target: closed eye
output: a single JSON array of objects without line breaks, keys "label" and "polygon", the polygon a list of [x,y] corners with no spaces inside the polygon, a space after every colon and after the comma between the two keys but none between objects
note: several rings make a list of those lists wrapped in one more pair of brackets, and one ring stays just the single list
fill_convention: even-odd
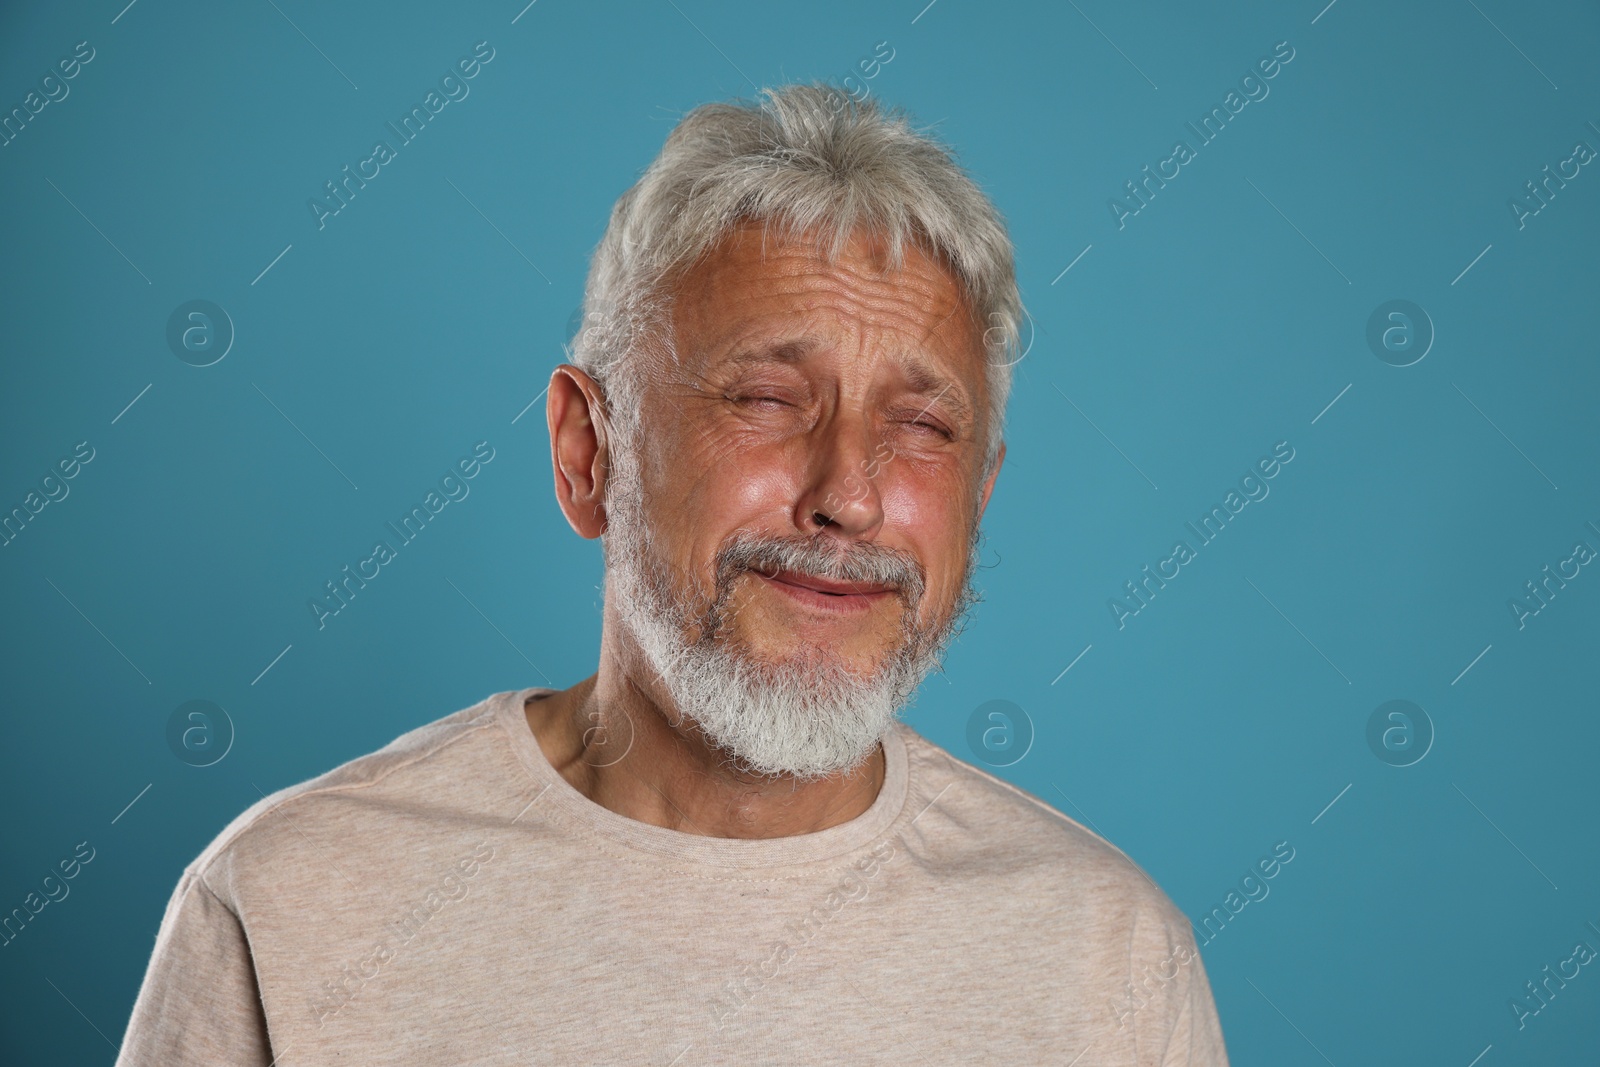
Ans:
[{"label": "closed eye", "polygon": [[917,430],[920,435],[932,434],[937,435],[947,440],[954,440],[954,434],[940,424],[924,419],[914,419],[904,420],[904,424]]},{"label": "closed eye", "polygon": [[753,405],[790,406],[789,402],[777,397],[767,396],[731,396],[727,399],[736,403]]}]

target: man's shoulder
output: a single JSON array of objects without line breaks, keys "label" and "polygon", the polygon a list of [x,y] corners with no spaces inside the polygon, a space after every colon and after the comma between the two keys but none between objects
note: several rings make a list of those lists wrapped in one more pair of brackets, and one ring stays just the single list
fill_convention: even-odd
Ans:
[{"label": "man's shoulder", "polygon": [[939,814],[929,832],[944,824],[956,831],[973,855],[964,858],[964,864],[977,865],[996,877],[1120,913],[1130,922],[1139,914],[1152,915],[1169,925],[1188,927],[1188,920],[1145,870],[1097,830],[1069,816],[1038,797],[957,756],[901,723],[913,780],[922,782],[917,791],[927,796],[907,798],[918,809],[912,813],[920,823],[923,811]]},{"label": "man's shoulder", "polygon": [[195,859],[188,869],[223,900],[234,900],[238,890],[267,871],[312,862],[333,869],[360,864],[360,853],[383,849],[388,840],[415,827],[417,821],[467,815],[482,807],[479,787],[490,789],[484,782],[484,762],[497,756],[492,752],[499,702],[506,694],[495,695],[407,731],[380,748],[347,761],[319,775],[265,795],[232,820]]}]

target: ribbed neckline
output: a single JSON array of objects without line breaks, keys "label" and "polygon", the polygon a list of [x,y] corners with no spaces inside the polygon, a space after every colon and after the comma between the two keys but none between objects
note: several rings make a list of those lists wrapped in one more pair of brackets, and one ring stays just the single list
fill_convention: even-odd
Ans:
[{"label": "ribbed neckline", "polygon": [[841,857],[883,836],[904,809],[908,792],[908,756],[898,721],[881,738],[885,759],[885,779],[872,805],[857,818],[821,831],[778,838],[746,839],[711,837],[660,827],[618,814],[586,797],[562,777],[547,760],[528,724],[523,706],[528,699],[558,692],[545,686],[492,695],[490,701],[517,757],[544,793],[538,804],[552,804],[581,830],[642,853],[683,865],[702,865],[714,868],[748,870],[819,863]]}]

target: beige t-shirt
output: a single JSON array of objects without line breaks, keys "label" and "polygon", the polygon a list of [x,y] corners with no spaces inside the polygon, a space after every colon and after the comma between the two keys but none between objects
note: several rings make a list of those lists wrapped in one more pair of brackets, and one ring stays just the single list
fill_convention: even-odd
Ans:
[{"label": "beige t-shirt", "polygon": [[1221,1067],[1228,1062],[1209,986],[1187,919],[1130,859],[1086,828],[898,724],[885,735],[886,781],[871,807],[854,820],[811,834],[756,840],[703,837],[631,820],[585,798],[550,766],[524,718],[524,700],[551,690],[507,691],[402,736],[381,750],[266,798],[242,814],[186,869],[167,907],[118,1065],[413,1065],[966,1063]]}]

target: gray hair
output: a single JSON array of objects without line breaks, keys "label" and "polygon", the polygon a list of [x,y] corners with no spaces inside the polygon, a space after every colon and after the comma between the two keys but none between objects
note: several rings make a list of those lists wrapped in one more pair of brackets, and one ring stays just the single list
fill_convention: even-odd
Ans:
[{"label": "gray hair", "polygon": [[953,273],[984,330],[989,400],[984,470],[987,476],[997,459],[1023,311],[1015,277],[1013,249],[1001,214],[941,143],[911,128],[903,110],[881,111],[871,99],[859,101],[823,82],[764,89],[765,100],[708,103],[689,111],[669,134],[658,157],[618,200],[592,262],[585,291],[583,324],[574,339],[570,358],[605,390],[609,414],[627,440],[634,440],[643,376],[631,355],[643,345],[673,354],[667,316],[673,281],[741,223],[757,221],[791,234],[818,227],[832,262],[859,225],[885,239],[891,271],[901,269],[905,242],[911,239]]}]

